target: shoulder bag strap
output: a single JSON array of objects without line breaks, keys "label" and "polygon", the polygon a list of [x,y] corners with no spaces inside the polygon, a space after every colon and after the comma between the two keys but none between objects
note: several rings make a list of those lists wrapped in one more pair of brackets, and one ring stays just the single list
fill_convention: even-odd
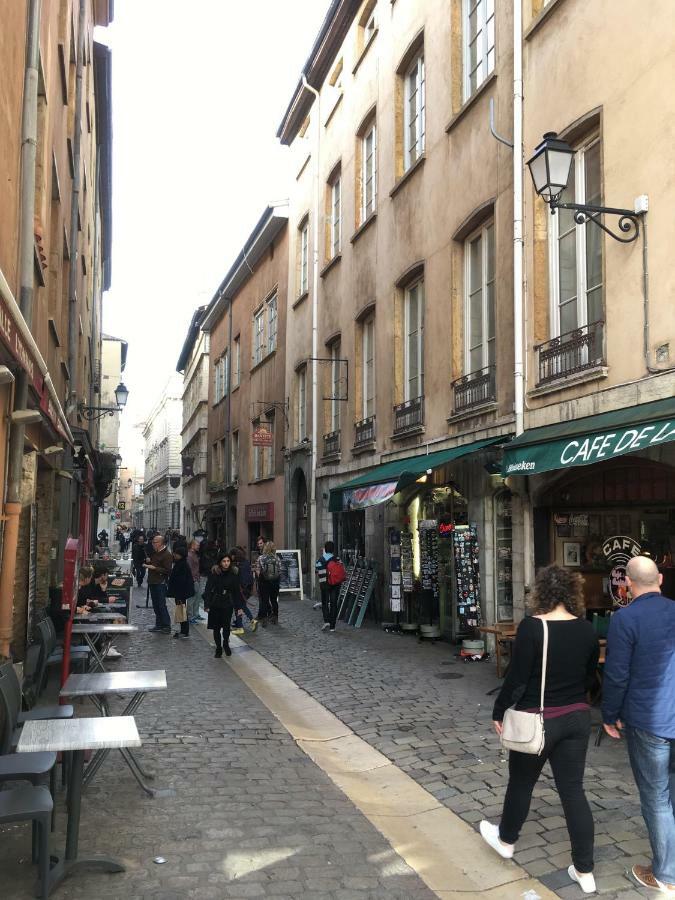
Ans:
[{"label": "shoulder bag strap", "polygon": [[548,645],[548,629],[546,619],[541,619],[543,627],[543,646],[542,669],[541,683],[540,702],[540,714],[541,712],[543,715],[547,665]]}]

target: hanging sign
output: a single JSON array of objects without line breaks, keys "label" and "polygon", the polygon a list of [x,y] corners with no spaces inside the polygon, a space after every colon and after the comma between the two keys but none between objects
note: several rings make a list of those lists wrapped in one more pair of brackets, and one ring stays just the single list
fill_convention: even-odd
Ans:
[{"label": "hanging sign", "polygon": [[618,535],[606,539],[602,545],[602,553],[608,563],[612,566],[608,581],[608,591],[613,602],[616,606],[623,607],[627,606],[633,600],[626,579],[626,567],[630,559],[641,554],[641,545],[630,536]]},{"label": "hanging sign", "polygon": [[252,434],[252,445],[256,447],[270,448],[273,447],[273,433],[269,425],[260,423],[254,426]]}]

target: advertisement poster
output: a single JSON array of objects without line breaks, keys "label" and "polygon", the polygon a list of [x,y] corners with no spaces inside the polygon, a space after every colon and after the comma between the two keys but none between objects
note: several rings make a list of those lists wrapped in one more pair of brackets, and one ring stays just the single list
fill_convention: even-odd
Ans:
[{"label": "advertisement poster", "polygon": [[297,592],[302,599],[303,592],[301,558],[301,554],[300,550],[277,550],[276,554],[280,562],[281,572],[279,592]]}]

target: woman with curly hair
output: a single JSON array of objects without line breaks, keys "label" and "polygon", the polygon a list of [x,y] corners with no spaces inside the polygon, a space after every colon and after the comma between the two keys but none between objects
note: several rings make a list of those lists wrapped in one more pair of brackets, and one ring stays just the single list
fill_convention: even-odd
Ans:
[{"label": "woman with curly hair", "polygon": [[509,751],[509,778],[500,825],[483,820],[480,824],[480,832],[486,842],[504,858],[512,858],[522,827],[528,815],[532,793],[546,761],[550,764],[562,805],[570,838],[573,864],[567,869],[571,879],[577,882],[586,894],[596,891],[593,873],[594,824],[590,808],[583,789],[583,780],[590,729],[590,708],[587,702],[587,691],[593,684],[599,656],[599,643],[592,626],[583,616],[582,579],[579,573],[553,565],[539,571],[536,577],[533,614],[520,623],[514,644],[510,669],[493,708],[493,723],[496,733],[501,736],[504,713],[513,704],[518,711],[539,712],[542,671],[544,627],[548,629],[548,660],[546,670],[544,705],[545,743],[540,755]]}]

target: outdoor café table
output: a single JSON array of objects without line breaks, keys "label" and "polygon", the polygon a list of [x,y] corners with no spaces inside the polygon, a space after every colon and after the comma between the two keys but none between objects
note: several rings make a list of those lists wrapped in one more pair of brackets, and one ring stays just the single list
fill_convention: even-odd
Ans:
[{"label": "outdoor caf\u00e9 table", "polygon": [[[167,686],[165,670],[91,673],[70,675],[60,692],[60,697],[90,697],[102,716],[111,717],[107,698],[112,694],[124,694],[131,695],[131,699],[121,715],[126,716],[133,715],[138,709],[147,693],[166,690]],[[145,772],[131,750],[124,748],[119,748],[125,761],[141,788],[150,796],[156,796],[159,792],[149,787],[144,783],[143,778],[154,778],[151,774]],[[92,758],[84,774],[84,786],[88,785],[110,752],[110,748],[98,751]]]},{"label": "outdoor caf\u00e9 table", "polygon": [[135,721],[132,716],[103,718],[99,717],[50,720],[29,720],[23,726],[16,752],[72,752],[71,774],[69,779],[67,804],[68,814],[65,855],[50,870],[48,878],[48,891],[53,890],[71,871],[86,866],[110,872],[121,872],[126,870],[122,864],[109,857],[78,858],[78,847],[84,760],[85,750],[138,747],[141,743]]},{"label": "outdoor caf\u00e9 table", "polygon": [[[72,627],[72,634],[78,634],[83,635],[92,652],[94,663],[104,672],[106,671],[103,661],[116,635],[134,633],[138,631],[138,626],[126,624],[113,624],[88,622],[86,623],[75,623]],[[100,652],[96,647],[95,642],[98,637],[102,639],[103,645]]]},{"label": "outdoor caf\u00e9 table", "polygon": [[76,614],[74,617],[74,623],[87,623],[114,622],[122,618],[126,620],[126,618],[121,612],[95,612],[93,611],[87,614]]}]

